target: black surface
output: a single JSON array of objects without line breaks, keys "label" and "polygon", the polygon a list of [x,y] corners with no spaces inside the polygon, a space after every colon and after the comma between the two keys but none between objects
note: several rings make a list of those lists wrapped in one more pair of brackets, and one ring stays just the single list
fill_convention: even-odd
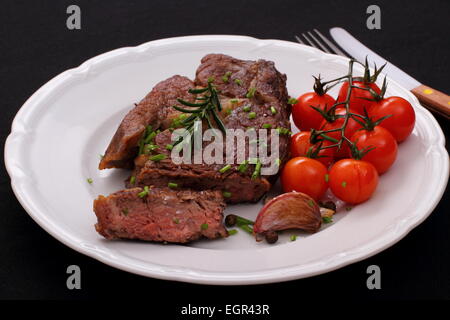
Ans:
[{"label": "black surface", "polygon": [[[449,20],[450,6],[449,1],[377,1],[382,10],[382,29],[371,31],[365,27],[366,15],[365,10],[372,1],[278,1],[266,4],[259,1],[82,1],[2,1],[0,13],[0,54],[1,140],[6,140],[14,116],[26,99],[42,85],[64,70],[77,66],[87,59],[115,48],[137,45],[147,41],[174,36],[201,34],[237,34],[294,41],[293,35],[315,27],[324,31],[334,26],[342,26],[374,50],[424,83],[445,92],[450,92],[448,77],[450,70]],[[29,217],[13,195],[9,178],[3,165],[1,169],[0,234],[0,299],[56,299],[119,298],[142,297],[155,307],[163,303],[175,306],[190,303],[270,303],[279,311],[283,305],[275,303],[274,297],[286,297],[292,309],[305,299],[327,302],[336,299],[450,299],[450,218],[448,210],[449,194],[448,190],[430,217],[396,245],[371,258],[330,273],[307,279],[263,286],[225,287],[202,286],[150,279],[113,269],[66,247],[50,236]],[[70,31],[65,26],[67,5],[77,3],[82,9],[82,30]],[[382,272],[382,290],[369,291],[366,287],[366,267],[372,264],[380,265]],[[72,264],[80,265],[82,272],[82,289],[70,291],[66,287],[66,267]],[[448,122],[438,119],[447,137],[449,133]]]}]

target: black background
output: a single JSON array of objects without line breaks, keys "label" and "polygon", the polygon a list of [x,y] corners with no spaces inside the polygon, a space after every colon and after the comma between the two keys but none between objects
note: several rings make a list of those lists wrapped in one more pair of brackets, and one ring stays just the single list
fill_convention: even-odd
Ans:
[{"label": "black background", "polygon": [[[237,34],[294,41],[294,35],[315,28],[325,31],[334,26],[342,26],[371,48],[427,85],[448,93],[450,89],[448,78],[450,62],[449,23],[450,1],[273,1],[124,1],[55,1],[2,1],[0,13],[0,72],[1,140],[6,140],[14,116],[26,99],[42,85],[61,72],[101,53],[124,46],[133,46],[152,40],[176,36],[202,34]],[[307,299],[327,303],[339,299],[351,300],[392,299],[450,299],[450,243],[449,239],[450,219],[448,210],[449,194],[448,190],[430,217],[396,245],[373,257],[330,273],[307,279],[276,284],[256,286],[228,287],[203,286],[150,279],[113,269],[64,246],[41,229],[26,213],[13,195],[8,176],[3,164],[0,173],[0,253],[0,299],[36,299],[145,298],[152,307],[165,305],[176,311],[176,307],[189,303],[214,304],[258,302],[271,304],[275,313],[282,308],[301,308],[298,303]],[[382,30],[371,30],[366,29],[366,7],[371,4],[378,4],[382,11]],[[66,7],[71,4],[80,5],[82,13],[82,29],[71,31],[66,28]],[[72,264],[80,265],[82,272],[82,289],[69,291],[66,287],[66,267]],[[369,291],[366,287],[366,267],[372,264],[380,265],[382,272],[382,289]],[[449,135],[448,121],[437,117],[448,139]],[[276,302],[274,297],[281,297],[286,303]]]}]

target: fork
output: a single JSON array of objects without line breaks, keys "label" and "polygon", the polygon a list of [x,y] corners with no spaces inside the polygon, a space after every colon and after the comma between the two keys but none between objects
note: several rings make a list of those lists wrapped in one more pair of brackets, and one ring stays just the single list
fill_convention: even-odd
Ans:
[{"label": "fork", "polygon": [[[450,99],[447,95],[436,90],[423,85],[421,85],[417,88],[410,90],[419,100],[424,107],[449,119],[450,119]],[[308,31],[305,33],[301,33],[302,38],[297,35],[295,35],[296,40],[301,44],[311,46],[327,53],[334,54],[349,58],[354,58],[339,48],[331,41],[315,28],[312,32]]]},{"label": "fork", "polygon": [[[310,31],[301,34],[307,43],[303,42],[299,36],[295,35],[296,40],[301,44],[308,45],[323,51],[327,53],[336,54],[349,58],[350,56],[341,50],[335,45],[332,42],[316,29],[312,29],[316,34],[316,36]],[[322,42],[316,37],[318,37],[324,42]]]}]

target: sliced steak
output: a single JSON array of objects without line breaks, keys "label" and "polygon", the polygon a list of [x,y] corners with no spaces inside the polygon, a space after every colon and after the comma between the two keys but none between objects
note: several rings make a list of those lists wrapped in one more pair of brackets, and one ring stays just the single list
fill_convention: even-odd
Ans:
[{"label": "sliced steak", "polygon": [[[256,201],[269,190],[277,175],[252,177],[256,165],[250,163],[245,171],[238,171],[237,146],[234,146],[235,161],[228,170],[220,171],[227,164],[175,164],[170,157],[171,151],[165,147],[172,143],[171,135],[173,128],[180,126],[180,121],[188,116],[171,107],[178,104],[177,98],[192,102],[197,100],[187,91],[191,88],[207,86],[208,79],[213,78],[223,109],[219,116],[227,128],[249,130],[282,128],[284,133],[290,130],[290,107],[287,103],[286,76],[275,69],[273,62],[263,60],[253,61],[240,60],[222,54],[211,54],[204,57],[196,73],[196,78],[194,82],[185,77],[175,76],[159,83],[135,108],[128,113],[121,123],[100,163],[99,168],[134,168],[132,176],[125,184],[129,189],[116,192],[106,197],[100,196],[94,202],[94,210],[98,220],[96,230],[107,239],[123,238],[184,243],[204,237],[211,239],[228,236],[222,223],[224,199],[231,203]],[[280,134],[279,156],[282,166],[289,156],[289,135]],[[138,197],[144,186],[152,186],[144,197]],[[248,157],[248,145],[253,142],[247,139],[245,159]],[[176,190],[168,188],[170,183],[176,183]],[[154,132],[150,133],[146,129],[150,124]],[[203,147],[207,146],[209,142],[204,142]]]},{"label": "sliced steak", "polygon": [[125,116],[112,139],[99,165],[99,169],[114,168],[132,168],[133,164],[133,160],[136,156],[138,151],[138,144],[144,132],[147,125],[151,125],[155,128],[168,128],[172,120],[178,116],[180,112],[171,107],[180,103],[175,99],[180,98],[188,101],[192,101],[192,95],[188,93],[189,89],[194,87],[193,81],[183,76],[176,75],[157,84],[149,94],[134,108]]},{"label": "sliced steak", "polygon": [[94,209],[98,222],[95,227],[98,232],[107,239],[114,239],[119,238],[163,242],[184,243],[204,237],[211,239],[224,237],[228,234],[222,223],[224,206],[223,198],[220,192],[208,191],[195,192],[187,190],[176,191],[166,188],[150,188],[148,194],[141,198],[138,194],[144,190],[140,188],[133,188],[115,192],[107,197],[99,196],[94,202]]}]

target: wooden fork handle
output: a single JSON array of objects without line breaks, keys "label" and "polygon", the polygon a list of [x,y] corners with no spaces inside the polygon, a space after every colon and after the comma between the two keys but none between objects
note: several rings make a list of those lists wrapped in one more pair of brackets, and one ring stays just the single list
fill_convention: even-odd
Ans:
[{"label": "wooden fork handle", "polygon": [[447,95],[439,91],[424,85],[421,85],[411,90],[414,95],[418,98],[420,102],[424,104],[424,107],[427,107],[430,111],[434,111],[444,116],[450,120],[450,96]]}]

